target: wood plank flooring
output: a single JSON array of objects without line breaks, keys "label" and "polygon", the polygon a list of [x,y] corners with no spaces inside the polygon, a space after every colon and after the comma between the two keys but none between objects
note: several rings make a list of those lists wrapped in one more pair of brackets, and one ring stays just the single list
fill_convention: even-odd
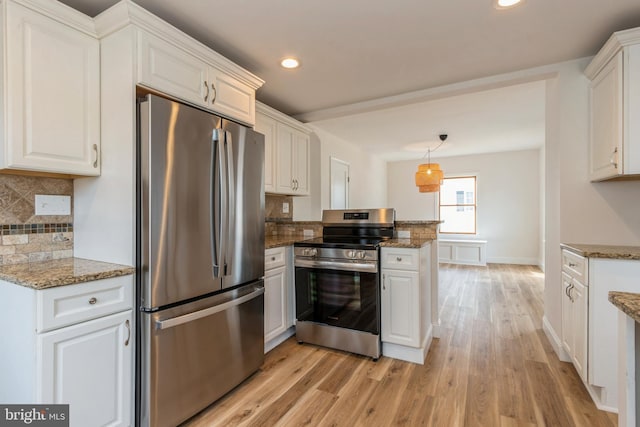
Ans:
[{"label": "wood plank flooring", "polygon": [[543,274],[535,267],[492,264],[487,267],[470,267],[442,264],[440,270],[441,338],[434,340],[423,366],[382,357],[377,363],[365,357],[305,344],[298,346],[293,337],[266,355],[265,363],[259,371],[225,397],[183,425],[191,427],[216,426],[545,426],[617,426],[617,415],[597,410],[572,365],[559,361],[542,330],[543,302]]}]

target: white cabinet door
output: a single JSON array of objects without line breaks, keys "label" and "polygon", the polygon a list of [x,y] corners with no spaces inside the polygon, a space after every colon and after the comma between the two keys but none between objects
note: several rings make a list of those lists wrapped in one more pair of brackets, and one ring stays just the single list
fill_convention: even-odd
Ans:
[{"label": "white cabinet door", "polygon": [[294,169],[293,171],[295,142],[294,141],[294,130],[290,127],[278,122],[277,127],[276,165],[276,193],[294,194]]},{"label": "white cabinet door", "polygon": [[265,327],[265,343],[276,337],[287,329],[288,314],[287,305],[288,304],[287,297],[286,267],[280,267],[275,269],[265,272],[264,285],[265,289],[264,298],[264,309],[265,317],[264,321]]},{"label": "white cabinet door", "polygon": [[211,98],[211,89],[207,80],[208,64],[161,39],[145,32],[138,31],[138,82],[148,87],[174,96],[197,105],[208,106]]},{"label": "white cabinet door", "polygon": [[623,52],[621,51],[602,69],[591,83],[590,92],[591,113],[590,122],[591,127],[590,166],[590,180],[599,180],[613,177],[623,173],[623,119]]},{"label": "white cabinet door", "polygon": [[295,151],[293,160],[294,164],[293,168],[294,172],[294,190],[296,195],[309,195],[309,171],[310,149],[310,136],[297,130],[294,133],[294,145]]},{"label": "white cabinet door", "polygon": [[574,280],[574,286],[571,291],[571,295],[573,299],[572,321],[573,329],[573,352],[572,357],[575,368],[583,380],[587,382],[587,363],[588,309],[588,294],[584,285]]},{"label": "white cabinet door", "polygon": [[562,344],[565,350],[569,355],[573,355],[573,330],[574,332],[573,323],[573,305],[568,293],[571,286],[571,277],[563,271],[562,274]]},{"label": "white cabinet door", "polygon": [[276,129],[277,125],[275,120],[265,115],[259,114],[256,118],[255,130],[265,135],[265,157],[264,161],[265,167],[264,177],[265,187],[265,192],[274,192],[276,189],[276,163],[275,165],[276,155],[275,151],[276,145]]},{"label": "white cabinet door", "polygon": [[100,175],[100,102],[99,41],[89,35],[9,1],[7,5],[6,52],[6,104],[7,124],[3,167],[25,170],[80,175]]},{"label": "white cabinet door", "polygon": [[419,348],[420,344],[419,330],[420,326],[420,319],[419,306],[420,302],[419,285],[419,273],[415,271],[383,270],[383,280],[381,304],[382,317],[381,324],[382,341]]},{"label": "white cabinet door", "polygon": [[252,126],[255,121],[255,90],[235,79],[229,75],[213,67],[209,67],[208,72],[208,82],[210,86],[210,101],[209,108],[223,115],[240,121]]},{"label": "white cabinet door", "polygon": [[37,336],[37,342],[39,359],[39,401],[43,403],[62,403],[70,405],[70,425],[78,427],[103,426],[130,426],[131,416],[132,360],[133,334],[131,330],[132,320],[132,311],[127,311],[94,320],[63,328]]}]

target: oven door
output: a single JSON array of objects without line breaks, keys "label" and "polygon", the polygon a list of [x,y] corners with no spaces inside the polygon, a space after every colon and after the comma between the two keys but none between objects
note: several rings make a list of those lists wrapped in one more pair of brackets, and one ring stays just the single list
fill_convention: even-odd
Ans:
[{"label": "oven door", "polygon": [[296,318],[299,321],[308,321],[338,327],[379,334],[380,328],[380,307],[379,274],[377,262],[358,262],[327,260],[305,260],[295,259],[295,270]]}]

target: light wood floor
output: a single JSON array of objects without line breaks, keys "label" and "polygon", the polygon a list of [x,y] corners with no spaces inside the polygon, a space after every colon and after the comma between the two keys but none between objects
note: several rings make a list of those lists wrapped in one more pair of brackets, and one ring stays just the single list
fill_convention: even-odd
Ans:
[{"label": "light wood floor", "polygon": [[440,276],[441,338],[434,340],[424,365],[418,365],[382,357],[378,362],[351,354],[308,345],[298,345],[293,337],[269,353],[261,369],[227,396],[186,423],[189,427],[212,426],[418,426],[616,426],[616,415],[597,410],[572,365],[558,360],[541,328],[543,275],[537,268],[525,266],[491,265],[485,268],[441,265]]}]

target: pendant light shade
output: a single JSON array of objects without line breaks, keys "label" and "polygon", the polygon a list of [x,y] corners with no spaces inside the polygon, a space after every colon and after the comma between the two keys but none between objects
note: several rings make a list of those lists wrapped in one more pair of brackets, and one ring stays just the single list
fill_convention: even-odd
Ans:
[{"label": "pendant light shade", "polygon": [[418,170],[415,174],[415,183],[419,188],[419,192],[423,193],[428,192],[438,192],[444,176],[443,171],[440,169],[439,164],[422,164],[418,166]]},{"label": "pendant light shade", "polygon": [[[424,157],[428,157],[428,163],[418,165],[418,170],[415,174],[415,185],[419,188],[419,192],[423,193],[428,192],[438,192],[443,181],[444,173],[440,168],[439,164],[430,162],[430,155],[431,149],[429,149]],[[447,138],[446,134],[439,135],[441,142],[434,150],[440,147]]]},{"label": "pendant light shade", "polygon": [[419,190],[419,192],[424,193],[434,192],[438,192],[440,189],[440,185],[438,184],[433,184],[431,185],[426,185],[418,186]]}]

